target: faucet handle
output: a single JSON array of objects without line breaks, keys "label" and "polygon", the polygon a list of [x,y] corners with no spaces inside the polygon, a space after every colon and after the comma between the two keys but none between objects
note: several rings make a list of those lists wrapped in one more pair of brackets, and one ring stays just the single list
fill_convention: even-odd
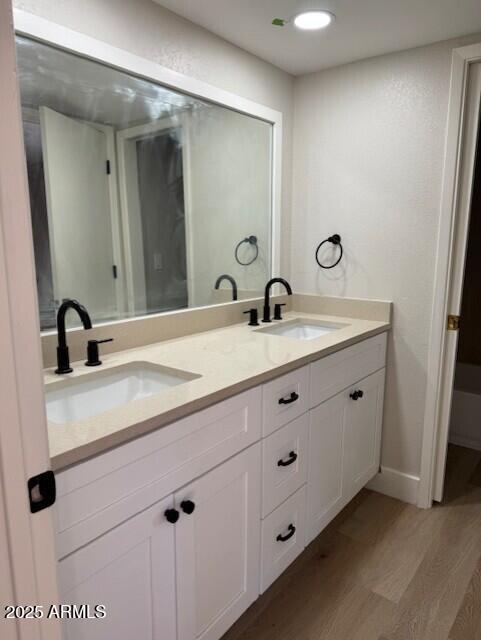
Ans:
[{"label": "faucet handle", "polygon": [[258,317],[258,313],[257,308],[252,308],[248,310],[243,312],[245,314],[249,314],[249,321],[248,326],[259,326]]},{"label": "faucet handle", "polygon": [[102,362],[99,358],[99,352],[98,345],[101,344],[114,341],[112,337],[108,339],[96,340],[89,340],[87,346],[87,361],[85,362],[85,366],[98,366],[102,364]]},{"label": "faucet handle", "polygon": [[281,316],[282,307],[287,305],[285,304],[287,303],[276,303],[274,309],[274,320],[282,320],[282,314]]}]

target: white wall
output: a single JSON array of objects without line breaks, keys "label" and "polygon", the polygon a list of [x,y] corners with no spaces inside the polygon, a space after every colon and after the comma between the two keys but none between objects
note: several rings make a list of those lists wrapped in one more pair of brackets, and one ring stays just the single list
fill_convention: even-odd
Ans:
[{"label": "white wall", "polygon": [[[195,109],[188,117],[189,170],[186,175],[189,186],[190,213],[188,209],[192,249],[193,299],[188,302],[195,306],[215,303],[218,298],[213,288],[218,276],[228,274],[234,277],[240,291],[252,291],[251,298],[257,293],[261,294],[270,275],[270,259],[271,223],[269,213],[271,206],[271,141],[272,127],[267,123],[247,117],[227,109],[215,107],[206,109]],[[240,266],[235,259],[235,248],[238,242],[252,234],[258,238],[259,256],[250,266]],[[254,248],[245,244],[239,250],[240,260],[247,262],[255,255]],[[224,281],[221,286],[231,292],[231,285]]]},{"label": "white wall", "polygon": [[[452,47],[481,40],[481,36],[442,43],[354,63],[297,79],[295,90],[294,151],[291,272],[294,290],[301,292],[394,300],[394,327],[389,345],[382,464],[402,472],[419,475],[425,400],[428,343],[433,292],[435,250],[438,230],[442,173]],[[342,236],[345,252],[343,267],[331,271],[321,271],[314,261],[316,243],[335,232]]]},{"label": "white wall", "polygon": [[[298,78],[295,83],[294,154],[292,208],[292,248],[289,256],[291,174],[292,78],[287,74],[147,0],[14,0],[15,6],[56,22],[284,112],[282,272],[291,276],[295,290],[301,292],[390,299],[395,302],[394,329],[390,344],[382,464],[407,473],[419,474],[426,385],[426,367],[436,245],[452,48],[481,40],[474,36],[375,58]],[[313,259],[317,242],[335,232],[342,234],[346,255],[342,270],[320,271]]]},{"label": "white wall", "polygon": [[281,247],[281,270],[284,275],[290,272],[289,258],[291,183],[292,174],[291,159],[291,145],[293,98],[293,78],[288,74],[165,9],[150,0],[49,0],[12,0],[15,7],[33,13],[57,23],[159,63],[174,70],[199,79],[282,112],[283,116],[283,176]]}]

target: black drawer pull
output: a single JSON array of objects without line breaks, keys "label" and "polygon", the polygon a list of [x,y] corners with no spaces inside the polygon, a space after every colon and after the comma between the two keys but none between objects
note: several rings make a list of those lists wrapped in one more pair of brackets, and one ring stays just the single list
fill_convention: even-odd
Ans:
[{"label": "black drawer pull", "polygon": [[285,535],[280,534],[276,537],[276,541],[282,542],[286,542],[287,541],[294,536],[294,535],[296,531],[296,527],[292,524],[291,523],[288,527],[288,533]]},{"label": "black drawer pull", "polygon": [[298,400],[299,398],[299,394],[295,392],[292,392],[289,397],[290,398],[280,398],[277,402],[281,405],[287,405],[292,403]]},{"label": "black drawer pull", "polygon": [[354,392],[350,393],[350,397],[351,399],[356,401],[361,398],[363,397],[364,393],[362,390],[355,390]]},{"label": "black drawer pull", "polygon": [[277,465],[280,467],[286,467],[292,464],[297,460],[298,456],[294,451],[290,451],[288,460],[284,460],[282,459],[278,460]]}]

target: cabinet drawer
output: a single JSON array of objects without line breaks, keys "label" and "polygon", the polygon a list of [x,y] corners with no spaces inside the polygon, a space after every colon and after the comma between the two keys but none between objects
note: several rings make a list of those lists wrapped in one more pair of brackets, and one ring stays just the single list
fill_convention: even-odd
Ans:
[{"label": "cabinet drawer", "polygon": [[64,556],[184,485],[260,439],[261,433],[261,388],[254,388],[105,453],[57,474],[58,497],[55,510],[57,525],[57,545],[60,557]]},{"label": "cabinet drawer", "polygon": [[309,407],[309,366],[305,366],[273,380],[263,385],[263,435],[266,436],[273,432],[283,425],[293,420],[307,411]]},{"label": "cabinet drawer", "polygon": [[384,333],[325,357],[310,365],[310,408],[314,407],[361,379],[385,366],[387,333]]},{"label": "cabinet drawer", "polygon": [[272,511],[305,483],[307,478],[308,430],[309,417],[306,413],[263,440],[262,447],[263,473],[263,489],[262,512],[263,518]]},{"label": "cabinet drawer", "polygon": [[304,486],[262,521],[261,562],[261,594],[265,591],[302,551],[305,545],[305,517],[306,487]]}]

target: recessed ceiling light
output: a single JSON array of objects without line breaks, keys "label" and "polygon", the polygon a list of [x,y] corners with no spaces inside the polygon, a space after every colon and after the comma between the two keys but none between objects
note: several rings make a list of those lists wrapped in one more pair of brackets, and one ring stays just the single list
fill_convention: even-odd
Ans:
[{"label": "recessed ceiling light", "polygon": [[294,19],[294,24],[297,28],[305,30],[318,30],[326,27],[331,23],[334,18],[333,14],[327,11],[308,11],[298,14]]}]

